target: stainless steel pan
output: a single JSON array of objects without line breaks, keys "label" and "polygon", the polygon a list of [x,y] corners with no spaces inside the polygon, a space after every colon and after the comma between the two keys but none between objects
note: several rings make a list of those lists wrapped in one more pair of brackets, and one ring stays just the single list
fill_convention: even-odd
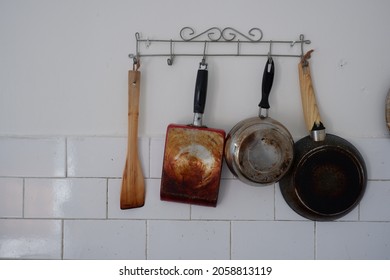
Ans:
[{"label": "stainless steel pan", "polygon": [[287,172],[291,165],[293,158],[293,139],[287,128],[277,121],[268,116],[268,110],[270,106],[268,101],[274,78],[274,61],[270,57],[266,63],[264,70],[262,84],[262,97],[259,106],[259,116],[246,119],[236,124],[227,135],[224,153],[227,164],[231,172],[242,181],[248,184],[257,186],[268,185],[277,181]]}]

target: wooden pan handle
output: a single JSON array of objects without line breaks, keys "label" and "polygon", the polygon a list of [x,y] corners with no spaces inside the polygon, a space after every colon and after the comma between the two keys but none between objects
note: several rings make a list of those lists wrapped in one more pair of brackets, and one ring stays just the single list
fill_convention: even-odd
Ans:
[{"label": "wooden pan handle", "polygon": [[318,107],[317,104],[310,72],[309,64],[307,60],[310,56],[312,50],[305,54],[298,66],[299,72],[299,77],[301,96],[303,110],[306,126],[308,131],[324,129],[323,125],[322,125]]},{"label": "wooden pan handle", "polygon": [[120,197],[120,209],[126,209],[135,208],[143,206],[145,201],[145,192],[144,179],[138,153],[138,123],[139,109],[140,87],[140,79],[141,73],[137,70],[130,70],[128,74],[128,134],[127,155],[125,167],[123,174],[121,194]]}]

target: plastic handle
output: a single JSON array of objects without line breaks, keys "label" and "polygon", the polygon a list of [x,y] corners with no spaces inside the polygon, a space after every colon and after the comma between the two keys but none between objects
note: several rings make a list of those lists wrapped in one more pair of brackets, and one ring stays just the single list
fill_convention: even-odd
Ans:
[{"label": "plastic handle", "polygon": [[208,71],[205,69],[199,69],[197,73],[197,77],[196,81],[194,99],[194,113],[198,113],[203,114],[204,112],[206,102],[207,92],[208,75]]},{"label": "plastic handle", "polygon": [[259,107],[264,109],[268,109],[270,108],[269,101],[269,95],[272,87],[274,76],[274,62],[272,59],[268,59],[265,66],[263,75],[262,86],[262,96],[261,100],[259,104]]}]

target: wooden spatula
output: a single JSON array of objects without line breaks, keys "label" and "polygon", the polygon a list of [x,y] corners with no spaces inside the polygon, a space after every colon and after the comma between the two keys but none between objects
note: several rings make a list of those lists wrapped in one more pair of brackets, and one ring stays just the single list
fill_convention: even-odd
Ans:
[{"label": "wooden spatula", "polygon": [[138,152],[138,123],[139,109],[140,87],[140,73],[137,66],[137,69],[130,70],[128,74],[128,136],[127,155],[126,162],[123,174],[121,194],[120,197],[120,209],[126,209],[135,208],[143,206],[145,201],[145,192],[144,179]]}]

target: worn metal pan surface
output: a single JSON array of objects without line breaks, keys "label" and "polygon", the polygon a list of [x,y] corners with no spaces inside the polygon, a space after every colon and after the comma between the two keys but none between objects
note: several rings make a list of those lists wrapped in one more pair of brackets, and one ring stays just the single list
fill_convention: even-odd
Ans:
[{"label": "worn metal pan surface", "polygon": [[160,193],[161,200],[171,201],[215,207],[217,203],[223,158],[223,151],[225,136],[225,131],[218,129],[209,128],[202,125],[202,116],[205,107],[207,91],[208,72],[206,68],[198,70],[195,89],[194,102],[194,119],[191,125],[171,124],[167,128]]},{"label": "worn metal pan surface", "polygon": [[311,52],[308,52],[299,64],[299,73],[302,103],[306,125],[311,134],[301,139],[294,144],[294,158],[292,168],[279,182],[281,192],[288,205],[296,212],[306,218],[313,220],[332,220],[337,219],[347,214],[357,206],[364,194],[366,188],[367,178],[366,166],[363,158],[359,151],[348,141],[338,136],[325,133],[325,128],[321,120],[314,93],[308,60]]},{"label": "worn metal pan surface", "polygon": [[269,185],[279,180],[287,171],[291,165],[293,157],[293,139],[286,127],[276,120],[268,116],[268,110],[270,107],[268,100],[272,86],[274,75],[274,62],[271,58],[267,60],[264,70],[262,84],[262,97],[259,106],[259,116],[246,119],[236,124],[230,131],[226,139],[225,148],[225,159],[230,170],[238,179],[248,184],[256,186]]}]

